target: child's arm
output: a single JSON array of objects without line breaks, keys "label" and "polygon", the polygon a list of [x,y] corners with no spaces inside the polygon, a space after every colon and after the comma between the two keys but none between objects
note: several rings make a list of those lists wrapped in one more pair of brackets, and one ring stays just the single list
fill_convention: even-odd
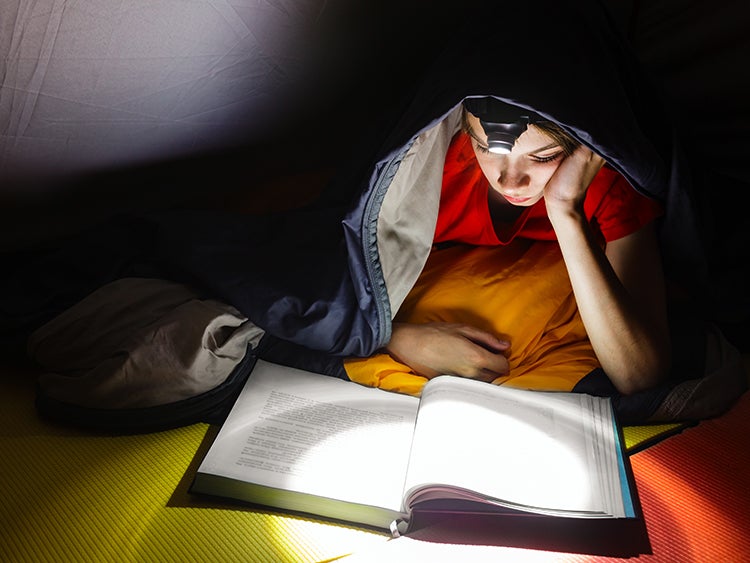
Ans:
[{"label": "child's arm", "polygon": [[508,372],[508,360],[503,354],[511,344],[484,331],[468,325],[456,323],[432,323],[420,324],[394,323],[391,340],[386,348],[389,354],[399,361],[407,365],[417,373],[429,379],[442,374],[448,374],[486,381],[491,381]]},{"label": "child's arm", "polygon": [[545,201],[549,217],[557,235],[581,316],[593,347],[602,366],[620,392],[630,393],[655,385],[667,375],[670,361],[670,353],[662,269],[653,225],[648,225],[629,235],[607,244],[606,252],[599,245],[583,212],[583,200],[589,183],[603,163],[602,159],[584,147],[580,147],[562,163],[545,188]]}]

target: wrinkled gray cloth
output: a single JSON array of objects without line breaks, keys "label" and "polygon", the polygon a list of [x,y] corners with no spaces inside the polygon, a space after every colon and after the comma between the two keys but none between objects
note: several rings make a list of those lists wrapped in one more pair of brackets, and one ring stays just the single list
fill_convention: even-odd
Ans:
[{"label": "wrinkled gray cloth", "polygon": [[710,323],[706,332],[706,357],[703,377],[682,382],[672,389],[649,419],[649,422],[691,421],[712,418],[724,414],[747,389],[748,374],[746,373],[741,353],[724,337],[720,330]]},{"label": "wrinkled gray cloth", "polygon": [[247,353],[248,347],[254,348],[265,333],[231,306],[215,300],[201,298],[186,286],[159,279],[124,278],[102,287],[34,332],[28,342],[28,355],[45,369],[39,380],[40,389],[47,396],[69,404],[102,409],[142,408],[167,404],[199,395],[220,385]]}]

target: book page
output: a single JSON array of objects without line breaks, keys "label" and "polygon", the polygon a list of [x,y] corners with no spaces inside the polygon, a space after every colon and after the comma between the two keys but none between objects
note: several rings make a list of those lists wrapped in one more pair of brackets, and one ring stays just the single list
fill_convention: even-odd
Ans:
[{"label": "book page", "polygon": [[[408,492],[425,483],[443,484],[475,491],[487,496],[508,502],[517,507],[530,507],[554,512],[597,513],[609,510],[605,484],[610,483],[610,476],[600,474],[599,468],[607,470],[608,463],[598,461],[599,438],[605,431],[597,427],[612,420],[603,416],[596,398],[568,393],[533,392],[495,386],[475,381],[452,377],[441,377],[430,381],[424,390],[414,440],[406,488]],[[594,401],[597,408],[583,408],[584,403]]]},{"label": "book page", "polygon": [[197,472],[222,476],[260,485],[400,511],[404,481],[419,399],[363,386],[347,381],[269,363],[259,360],[225,423]]}]

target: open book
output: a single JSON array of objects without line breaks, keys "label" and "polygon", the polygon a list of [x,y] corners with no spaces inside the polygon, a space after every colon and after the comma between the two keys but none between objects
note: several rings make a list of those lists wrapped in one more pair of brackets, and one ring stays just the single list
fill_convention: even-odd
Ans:
[{"label": "open book", "polygon": [[418,399],[259,360],[198,470],[190,491],[387,529],[395,522],[407,522],[422,507],[430,514],[463,512],[558,516],[579,519],[635,519],[634,489],[610,400],[581,394],[517,390],[446,375],[429,381]]}]

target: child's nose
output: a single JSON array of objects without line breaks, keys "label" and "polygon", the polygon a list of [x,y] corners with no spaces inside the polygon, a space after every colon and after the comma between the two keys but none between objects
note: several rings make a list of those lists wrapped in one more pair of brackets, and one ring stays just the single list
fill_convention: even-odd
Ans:
[{"label": "child's nose", "polygon": [[501,166],[498,172],[498,182],[500,186],[507,188],[520,188],[528,186],[530,182],[530,177],[526,171],[516,166],[510,165],[504,165],[506,166]]}]

